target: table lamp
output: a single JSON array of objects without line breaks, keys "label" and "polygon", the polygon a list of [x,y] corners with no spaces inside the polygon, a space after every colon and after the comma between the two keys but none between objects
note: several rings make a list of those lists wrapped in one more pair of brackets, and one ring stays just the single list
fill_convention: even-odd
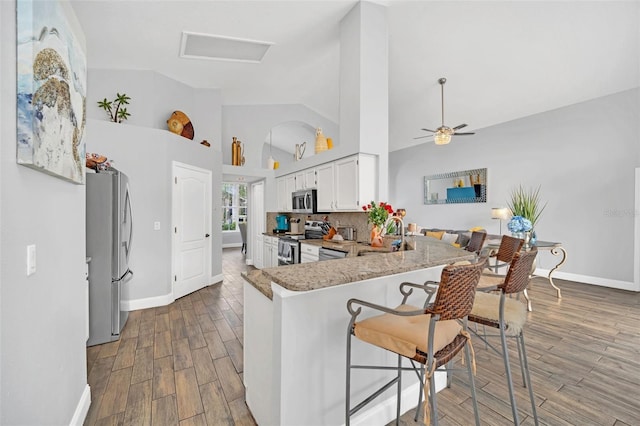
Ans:
[{"label": "table lamp", "polygon": [[497,207],[491,209],[491,215],[492,219],[497,219],[500,221],[499,234],[502,235],[501,227],[502,225],[502,220],[508,220],[511,215],[511,213],[509,209],[505,207]]}]

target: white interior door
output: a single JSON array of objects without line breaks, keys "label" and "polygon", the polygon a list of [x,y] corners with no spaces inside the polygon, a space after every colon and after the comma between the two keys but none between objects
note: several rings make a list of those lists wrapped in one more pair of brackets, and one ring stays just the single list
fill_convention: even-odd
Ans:
[{"label": "white interior door", "polygon": [[202,288],[209,284],[211,272],[211,229],[212,206],[211,202],[212,186],[212,175],[210,171],[181,163],[173,162],[173,189],[172,193],[173,231],[172,253],[173,263],[172,278],[174,299],[178,298]]}]

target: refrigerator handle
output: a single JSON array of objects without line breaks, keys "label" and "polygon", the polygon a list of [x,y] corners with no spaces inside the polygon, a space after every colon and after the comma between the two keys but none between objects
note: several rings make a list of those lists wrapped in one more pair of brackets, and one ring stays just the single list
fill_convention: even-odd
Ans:
[{"label": "refrigerator handle", "polygon": [[130,189],[127,183],[126,190],[125,204],[127,211],[128,209],[130,223],[129,226],[129,234],[128,243],[125,243],[125,248],[127,259],[127,264],[129,260],[129,254],[131,250],[132,243],[133,225],[133,218],[131,201],[130,196]]}]

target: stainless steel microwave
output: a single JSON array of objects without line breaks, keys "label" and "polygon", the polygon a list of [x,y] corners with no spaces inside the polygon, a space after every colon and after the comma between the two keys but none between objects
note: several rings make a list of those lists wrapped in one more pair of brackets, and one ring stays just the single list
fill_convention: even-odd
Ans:
[{"label": "stainless steel microwave", "polygon": [[317,213],[317,190],[313,189],[298,191],[292,193],[292,212],[297,213]]}]

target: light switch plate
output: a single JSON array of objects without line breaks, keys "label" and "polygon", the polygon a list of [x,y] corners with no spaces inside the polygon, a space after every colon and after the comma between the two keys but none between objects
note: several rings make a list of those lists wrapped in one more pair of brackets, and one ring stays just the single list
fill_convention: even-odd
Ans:
[{"label": "light switch plate", "polygon": [[154,222],[154,230],[160,230],[160,223],[161,222],[158,221]]},{"label": "light switch plate", "polygon": [[28,245],[27,248],[27,276],[29,276],[35,273],[36,271],[36,246],[35,244],[33,245]]}]

